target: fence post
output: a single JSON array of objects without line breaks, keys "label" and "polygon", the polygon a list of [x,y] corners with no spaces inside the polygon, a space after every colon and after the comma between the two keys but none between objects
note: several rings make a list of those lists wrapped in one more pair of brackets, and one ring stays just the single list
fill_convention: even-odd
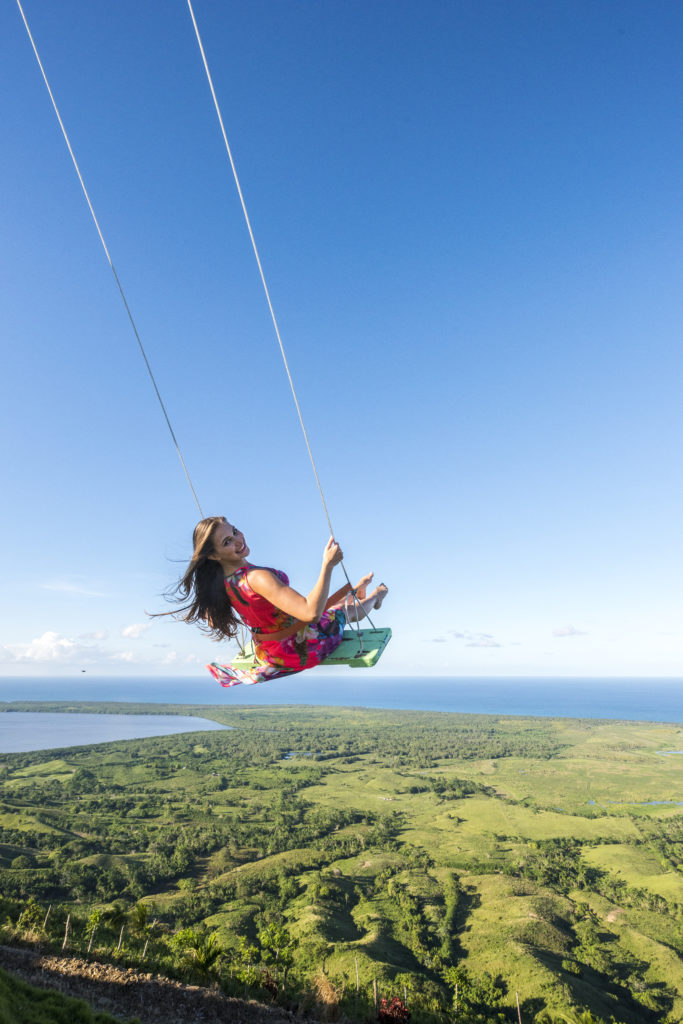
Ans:
[{"label": "fence post", "polygon": [[522,1024],[522,1019],[518,992],[516,992],[516,1000],[518,1020],[519,1024]]},{"label": "fence post", "polygon": [[378,1007],[378,989],[377,980],[375,977],[373,980],[373,993],[375,1013],[377,1013]]},{"label": "fence post", "polygon": [[143,962],[146,957],[148,947],[153,930],[157,922],[157,918],[154,918],[150,927],[149,928],[147,933],[142,955]]},{"label": "fence post", "polygon": [[68,938],[70,926],[70,912],[67,917],[65,928],[64,938],[62,948],[62,952],[66,949]]}]

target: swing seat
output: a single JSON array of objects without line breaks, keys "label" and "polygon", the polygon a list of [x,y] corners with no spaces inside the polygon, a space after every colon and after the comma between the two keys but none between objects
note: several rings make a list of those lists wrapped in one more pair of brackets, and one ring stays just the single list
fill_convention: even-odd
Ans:
[{"label": "swing seat", "polygon": [[[376,664],[392,636],[391,628],[360,629],[360,634],[355,630],[345,630],[341,644],[326,658],[321,662],[319,666],[347,665],[354,668],[371,667]],[[255,657],[251,641],[230,664],[234,669],[249,670],[258,667],[259,663]]]}]

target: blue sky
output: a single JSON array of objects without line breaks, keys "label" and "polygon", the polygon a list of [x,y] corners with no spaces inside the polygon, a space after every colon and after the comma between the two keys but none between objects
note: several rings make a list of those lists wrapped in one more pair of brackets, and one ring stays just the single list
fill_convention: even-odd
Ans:
[{"label": "blue sky", "polygon": [[[352,577],[372,568],[392,591],[378,621],[395,629],[380,669],[389,675],[680,675],[683,652],[681,573],[681,234],[683,11],[676,2],[446,2],[269,0],[218,4],[197,0],[195,10],[332,517]],[[1,204],[3,401],[3,612],[0,630],[0,674],[202,675],[204,662],[228,654],[186,625],[147,619],[187,559],[196,512],[16,8],[0,9]],[[185,3],[26,2],[24,9],[205,513],[226,515],[246,531],[255,561],[284,568],[300,591],[313,585],[327,532]]]}]

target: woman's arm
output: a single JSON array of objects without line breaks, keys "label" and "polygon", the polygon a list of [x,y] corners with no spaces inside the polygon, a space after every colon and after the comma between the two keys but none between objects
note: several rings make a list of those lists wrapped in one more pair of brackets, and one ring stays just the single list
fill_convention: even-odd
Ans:
[{"label": "woman's arm", "polygon": [[277,608],[303,622],[314,622],[321,618],[329,592],[332,570],[343,558],[343,553],[334,539],[330,538],[324,551],[321,571],[317,581],[310,593],[305,597],[292,588],[284,584],[272,573],[266,569],[255,569],[248,572],[247,577],[248,584],[255,592],[269,601]]}]

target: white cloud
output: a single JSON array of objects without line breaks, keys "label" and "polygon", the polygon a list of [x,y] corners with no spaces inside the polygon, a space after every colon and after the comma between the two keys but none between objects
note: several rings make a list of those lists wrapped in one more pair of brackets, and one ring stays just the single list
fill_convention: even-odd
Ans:
[{"label": "white cloud", "polygon": [[76,638],[65,636],[53,630],[49,630],[29,642],[0,645],[0,664],[6,672],[5,666],[19,667],[23,665],[26,670],[47,673],[61,669],[71,673],[77,668],[100,666],[104,669],[117,665],[131,668],[143,666],[152,669],[161,667],[201,665],[208,659],[172,649],[156,651],[152,657],[144,657],[137,644],[133,649],[116,650],[114,645],[99,642],[89,637],[107,637],[105,631],[84,634]]},{"label": "white cloud", "polygon": [[137,639],[145,632],[151,628],[151,623],[134,623],[121,629],[121,635],[127,638]]},{"label": "white cloud", "polygon": [[555,637],[571,637],[587,635],[586,632],[578,629],[572,625],[566,625],[568,626],[559,627],[554,630],[552,635]]},{"label": "white cloud", "polygon": [[35,638],[28,644],[9,645],[5,650],[10,652],[17,661],[35,661],[39,662],[62,661],[70,661],[75,659],[76,655],[82,654],[86,647],[53,631],[47,631],[42,636]]},{"label": "white cloud", "polygon": [[91,640],[96,640],[98,641],[106,639],[108,635],[108,630],[100,630],[84,633],[79,635],[77,639],[86,641]]}]

